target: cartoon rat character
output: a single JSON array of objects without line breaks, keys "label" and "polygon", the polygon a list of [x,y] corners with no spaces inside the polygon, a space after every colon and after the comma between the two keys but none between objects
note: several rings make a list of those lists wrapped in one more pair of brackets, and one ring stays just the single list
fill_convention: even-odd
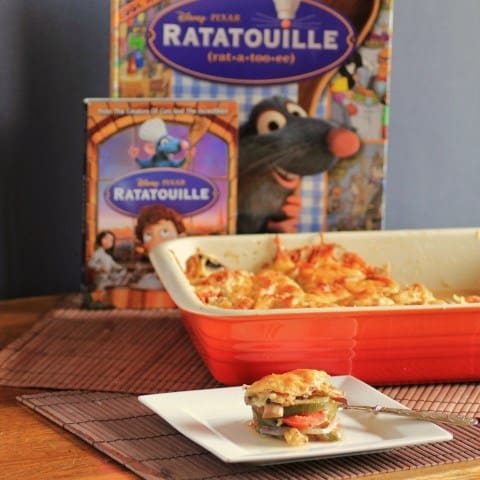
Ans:
[{"label": "cartoon rat character", "polygon": [[308,117],[305,111],[299,105],[285,97],[276,96],[262,101],[253,108],[247,121],[240,129],[238,189],[238,206],[237,233],[290,232],[295,231],[301,204],[295,192],[303,176],[318,174],[327,170],[339,159],[351,156],[357,152],[360,146],[360,140],[354,132],[348,129],[336,126],[324,120]]},{"label": "cartoon rat character", "polygon": [[138,147],[132,146],[129,150],[129,154],[141,168],[168,167],[181,167],[185,162],[185,156],[177,160],[176,155],[188,149],[189,145],[187,141],[173,137],[168,134],[166,126],[163,120],[159,118],[154,118],[144,122],[139,129],[139,138],[147,142],[144,148],[147,153],[151,156],[142,160],[138,156],[140,151]]}]

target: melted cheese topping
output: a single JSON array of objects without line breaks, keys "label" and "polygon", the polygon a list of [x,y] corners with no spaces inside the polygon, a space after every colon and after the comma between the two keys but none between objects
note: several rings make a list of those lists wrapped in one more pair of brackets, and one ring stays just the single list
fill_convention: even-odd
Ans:
[{"label": "melted cheese topping", "polygon": [[248,386],[244,386],[245,392],[245,402],[249,405],[258,406],[262,406],[268,401],[284,406],[294,405],[299,398],[323,397],[338,398],[340,399],[345,397],[344,392],[328,382],[330,377],[324,370],[304,369],[297,369],[281,374],[274,374],[268,375],[256,381]]},{"label": "melted cheese topping", "polygon": [[251,309],[301,308],[310,307],[417,305],[447,303],[435,297],[426,286],[419,284],[400,286],[389,274],[388,267],[378,267],[370,265],[357,254],[345,250],[335,244],[326,243],[289,250],[285,250],[276,236],[276,252],[272,261],[265,264],[258,273],[228,269],[199,252],[193,255],[187,261],[186,275],[200,300],[205,304],[222,308]]}]

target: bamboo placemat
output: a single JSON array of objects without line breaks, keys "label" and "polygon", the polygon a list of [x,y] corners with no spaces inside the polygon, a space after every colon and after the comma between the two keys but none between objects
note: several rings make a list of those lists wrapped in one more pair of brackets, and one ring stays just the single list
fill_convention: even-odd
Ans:
[{"label": "bamboo placemat", "polygon": [[[225,464],[174,430],[164,421],[141,404],[133,394],[209,388],[220,386],[212,377],[193,348],[176,310],[166,311],[155,310],[135,311],[128,310],[86,311],[73,308],[58,308],[48,314],[23,335],[0,352],[0,385],[56,389],[60,391],[18,397],[20,401],[89,443],[144,478],[169,478],[204,479],[213,477],[257,479],[282,478],[343,479],[479,458],[480,446],[478,431],[473,428],[452,429],[454,441],[394,450],[377,454],[267,467]],[[385,393],[412,408],[426,408],[478,416],[480,411],[480,384],[457,384],[390,387],[379,388]]]},{"label": "bamboo placemat", "polygon": [[0,352],[0,385],[6,386],[43,388],[65,390],[87,390],[132,393],[153,393],[162,391],[206,388],[218,385],[202,362],[185,331],[177,310],[119,310],[89,311],[70,308],[60,308],[52,311],[34,324],[32,328]]},{"label": "bamboo placemat", "polygon": [[[308,478],[312,480],[340,480],[356,478],[372,474],[411,470],[417,468],[476,459],[480,457],[480,443],[478,427],[446,427],[454,434],[454,439],[447,442],[401,448],[384,452],[357,456],[334,458],[262,467],[243,464],[230,464],[224,463],[176,431],[171,426],[140,403],[134,395],[102,392],[87,392],[65,391],[20,396],[19,401],[82,439],[145,479],[165,479],[204,480],[213,478],[257,480],[294,479]],[[480,412],[480,384],[459,384],[457,385],[411,386],[380,388],[385,393],[413,408],[427,408],[478,416]]]}]

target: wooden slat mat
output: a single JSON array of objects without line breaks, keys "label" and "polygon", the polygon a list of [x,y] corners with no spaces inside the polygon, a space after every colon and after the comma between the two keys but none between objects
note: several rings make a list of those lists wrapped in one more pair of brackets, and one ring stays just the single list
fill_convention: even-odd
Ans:
[{"label": "wooden slat mat", "polygon": [[0,386],[32,387],[65,390],[87,390],[132,393],[153,393],[161,391],[207,388],[218,385],[202,362],[190,341],[176,310],[144,310],[140,311],[124,310],[90,311],[67,308],[61,308],[52,311],[40,320],[28,331],[0,352]]},{"label": "wooden slat mat", "polygon": [[[314,480],[339,480],[356,478],[372,474],[411,470],[417,468],[480,458],[480,439],[478,427],[446,427],[454,434],[454,439],[448,442],[401,448],[385,452],[366,455],[326,459],[264,467],[239,464],[224,463],[180,434],[161,418],[142,405],[134,395],[102,392],[83,392],[67,391],[20,396],[19,401],[71,432],[142,477],[148,479],[165,479],[204,480],[212,478],[258,480],[291,479],[308,478]],[[480,412],[480,384],[460,384],[456,385],[415,386],[380,388],[383,392],[413,408],[429,408],[478,416]]]}]

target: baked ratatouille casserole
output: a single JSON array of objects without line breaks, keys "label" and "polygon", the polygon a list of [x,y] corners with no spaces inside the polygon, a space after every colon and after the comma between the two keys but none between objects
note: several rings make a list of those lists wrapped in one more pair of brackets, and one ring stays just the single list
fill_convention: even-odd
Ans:
[{"label": "baked ratatouille casserole", "polygon": [[297,369],[285,373],[268,375],[254,382],[250,385],[244,385],[244,399],[246,404],[251,406],[253,418],[251,424],[258,433],[284,439],[287,444],[294,446],[302,445],[310,441],[336,441],[341,439],[341,434],[338,423],[337,414],[340,407],[346,403],[345,393],[329,382],[330,377],[325,371],[310,369]]}]

